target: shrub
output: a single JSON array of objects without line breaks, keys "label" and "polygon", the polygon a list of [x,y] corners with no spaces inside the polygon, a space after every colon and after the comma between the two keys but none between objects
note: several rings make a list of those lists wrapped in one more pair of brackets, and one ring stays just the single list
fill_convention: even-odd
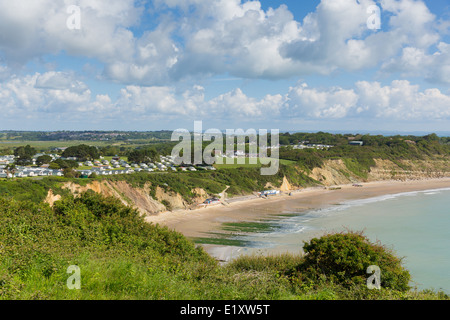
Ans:
[{"label": "shrub", "polygon": [[167,210],[171,211],[172,210],[172,206],[170,202],[164,199],[164,200],[161,201],[161,203],[165,206]]},{"label": "shrub", "polygon": [[382,288],[388,288],[401,291],[406,291],[410,289],[408,284],[410,279],[410,275],[408,271],[403,268],[401,264],[401,259],[396,257],[390,250],[379,244],[373,244],[364,236],[361,233],[351,232],[326,235],[320,238],[314,238],[309,243],[305,243],[304,250],[306,254],[304,263],[300,264],[299,269],[301,274],[300,279],[307,280],[305,279],[313,280],[324,279],[329,280],[347,287],[352,286],[365,285],[369,276],[366,272],[367,268],[372,265],[378,266],[381,270],[381,284]]}]

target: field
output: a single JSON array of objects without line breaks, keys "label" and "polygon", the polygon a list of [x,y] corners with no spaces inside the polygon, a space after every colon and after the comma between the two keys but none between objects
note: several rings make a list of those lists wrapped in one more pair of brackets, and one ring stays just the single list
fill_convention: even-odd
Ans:
[{"label": "field", "polygon": [[[245,158],[243,164],[242,164],[238,162],[243,160],[243,159],[233,158],[235,159],[225,159],[223,160],[223,164],[217,164],[217,160],[215,165],[213,166],[218,169],[229,168],[241,168],[245,167],[249,168],[256,167],[261,167],[262,165],[260,159],[258,158],[256,164],[251,164],[249,158]],[[285,165],[295,164],[295,161],[280,159],[280,164]],[[264,158],[263,162],[268,161],[271,159],[265,158]],[[227,163],[227,161],[233,160],[233,163]]]}]

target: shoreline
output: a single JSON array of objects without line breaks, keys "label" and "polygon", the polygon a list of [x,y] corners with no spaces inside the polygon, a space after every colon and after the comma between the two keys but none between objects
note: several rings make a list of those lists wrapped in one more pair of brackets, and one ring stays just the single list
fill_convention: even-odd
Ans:
[{"label": "shoreline", "polygon": [[[211,233],[220,231],[223,222],[234,222],[255,221],[291,209],[298,212],[317,209],[342,203],[348,201],[372,198],[385,195],[406,193],[405,192],[423,191],[437,189],[450,188],[450,177],[445,177],[406,181],[388,180],[358,183],[364,187],[355,187],[351,184],[339,185],[328,187],[313,187],[302,189],[298,191],[292,190],[291,197],[286,193],[266,199],[255,196],[246,196],[227,200],[228,204],[224,204],[189,210],[179,210],[171,212],[164,212],[154,216],[147,216],[144,220],[150,223],[159,224],[181,233],[188,238],[204,237]],[[246,248],[220,245],[202,245],[209,254],[221,261],[228,261],[234,256],[238,254]]]}]

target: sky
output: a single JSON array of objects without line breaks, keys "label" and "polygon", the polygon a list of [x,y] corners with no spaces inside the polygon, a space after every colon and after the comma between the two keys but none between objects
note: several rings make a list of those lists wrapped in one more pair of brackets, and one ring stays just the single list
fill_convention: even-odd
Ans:
[{"label": "sky", "polygon": [[350,133],[378,131],[431,132],[450,131],[450,2],[446,0],[316,0],[310,1],[288,0],[283,1],[205,0],[0,0],[0,130],[103,130],[144,131],[185,129],[192,130],[196,121],[202,121],[203,129],[277,129],[283,131],[346,131]]}]

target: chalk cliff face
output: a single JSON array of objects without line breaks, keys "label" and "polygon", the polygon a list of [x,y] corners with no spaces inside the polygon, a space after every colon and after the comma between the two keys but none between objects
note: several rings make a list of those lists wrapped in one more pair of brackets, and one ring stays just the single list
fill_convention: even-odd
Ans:
[{"label": "chalk cliff face", "polygon": [[[375,159],[375,166],[363,174],[350,170],[342,159],[326,161],[323,167],[313,169],[308,175],[325,186],[329,186],[362,182],[386,180],[415,180],[450,176],[450,160],[418,161],[405,160],[395,163],[388,160]],[[105,181],[94,181],[84,186],[71,182],[67,182],[61,187],[69,190],[76,196],[88,190],[92,190],[105,196],[112,196],[121,200],[125,205],[134,207],[143,215],[154,215],[164,211],[190,208],[194,207],[213,195],[208,194],[204,189],[198,187],[192,190],[194,197],[189,203],[179,194],[171,191],[167,191],[159,186],[153,187],[148,183],[141,187],[134,187],[125,181]],[[289,177],[285,176],[279,189],[269,183],[266,187],[272,189],[277,189],[283,192],[287,192],[303,187],[291,184]],[[46,200],[51,206],[60,199],[60,195],[55,195],[53,191],[49,190]]]},{"label": "chalk cliff face", "polygon": [[450,161],[446,160],[435,160],[431,161],[419,160],[402,160],[395,163],[389,160],[375,159],[375,166],[370,168],[365,177],[356,174],[347,167],[343,160],[328,160],[322,168],[317,168],[313,169],[309,176],[327,186],[353,183],[358,182],[365,182],[385,180],[415,180],[450,176]]},{"label": "chalk cliff face", "polygon": [[[156,187],[155,198],[150,195],[150,185],[148,184],[141,188],[132,186],[128,183],[124,181],[105,181],[94,181],[84,186],[71,182],[64,183],[63,187],[61,188],[70,190],[72,194],[76,196],[86,191],[91,190],[107,197],[112,196],[118,198],[125,205],[134,207],[143,215],[151,215],[171,209],[186,209],[190,205],[178,194],[170,192],[165,192],[161,187]],[[45,201],[51,205],[56,201],[60,199],[59,195],[54,195],[51,189]],[[207,193],[199,188],[198,193],[206,194]]]}]

